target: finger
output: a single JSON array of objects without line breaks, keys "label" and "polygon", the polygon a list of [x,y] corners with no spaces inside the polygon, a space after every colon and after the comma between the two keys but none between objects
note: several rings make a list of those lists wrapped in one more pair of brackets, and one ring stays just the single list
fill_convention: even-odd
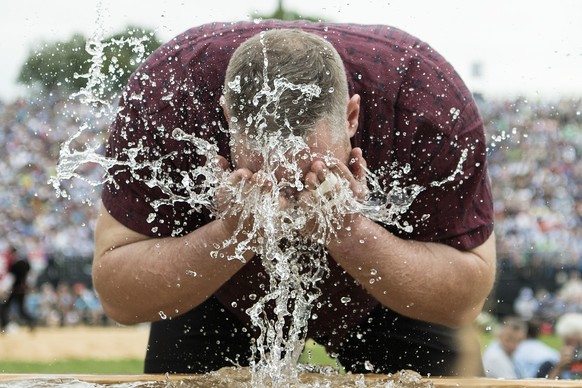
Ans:
[{"label": "finger", "polygon": [[223,171],[227,171],[230,167],[229,163],[227,160],[227,159],[220,155],[217,155],[216,160],[216,162]]},{"label": "finger", "polygon": [[316,175],[318,182],[316,183],[320,183],[324,181],[328,172],[328,166],[321,160],[317,160],[312,163],[311,168],[311,172],[312,172]]},{"label": "finger", "polygon": [[233,172],[233,173],[229,175],[228,181],[230,185],[235,185],[244,180],[249,180],[252,178],[253,174],[250,170],[246,169],[238,169]]},{"label": "finger", "polygon": [[305,176],[305,186],[307,190],[311,190],[312,191],[316,189],[320,182],[318,178],[316,173],[312,171],[309,171]]},{"label": "finger", "polygon": [[349,166],[352,173],[357,180],[361,181],[365,179],[365,172],[367,167],[367,163],[363,156],[361,148],[357,147],[351,150]]},{"label": "finger", "polygon": [[338,163],[329,170],[337,176],[344,179],[348,182],[350,189],[356,197],[362,199],[366,194],[368,190],[366,182],[366,171],[364,167],[366,163],[361,154],[361,149],[356,149],[351,155],[352,157],[349,162],[350,167],[342,163]]},{"label": "finger", "polygon": [[273,182],[269,179],[268,175],[263,173],[264,172],[259,171],[259,172],[253,174],[250,180],[251,182],[261,188],[262,191],[265,192],[272,190],[273,186]]},{"label": "finger", "polygon": [[290,200],[289,202],[288,198],[282,195],[278,197],[279,203],[279,207],[284,210],[288,208],[289,206]]},{"label": "finger", "polygon": [[348,167],[344,164],[342,163],[338,163],[333,165],[328,166],[328,170],[325,175],[329,175],[330,172],[333,173],[339,177],[349,181],[352,181],[354,178],[352,173]]}]

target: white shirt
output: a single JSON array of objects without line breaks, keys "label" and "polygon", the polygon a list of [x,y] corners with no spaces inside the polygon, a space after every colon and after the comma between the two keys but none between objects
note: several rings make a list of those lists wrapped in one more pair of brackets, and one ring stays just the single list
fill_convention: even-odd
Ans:
[{"label": "white shirt", "polygon": [[507,353],[503,350],[498,341],[494,341],[486,348],[483,354],[483,364],[486,376],[493,378],[500,378],[515,379],[519,377],[517,374],[513,361]]},{"label": "white shirt", "polygon": [[539,340],[535,339],[526,339],[520,343],[513,355],[515,366],[521,378],[536,378],[540,366],[545,362],[549,361],[555,364],[559,361],[560,356],[559,351],[550,347]]}]

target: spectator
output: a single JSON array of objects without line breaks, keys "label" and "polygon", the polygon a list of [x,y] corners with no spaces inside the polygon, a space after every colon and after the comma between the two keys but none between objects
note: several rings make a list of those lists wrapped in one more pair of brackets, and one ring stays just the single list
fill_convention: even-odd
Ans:
[{"label": "spectator", "polygon": [[16,252],[13,247],[9,247],[0,256],[0,304],[5,303],[8,298],[11,294],[14,281],[14,277],[10,270],[11,265],[16,259]]},{"label": "spectator", "polygon": [[539,303],[535,297],[533,290],[529,287],[525,287],[520,290],[518,298],[514,301],[514,310],[519,316],[522,320],[527,321],[533,318],[539,307]]},{"label": "spectator", "polygon": [[565,308],[566,312],[581,312],[582,304],[582,280],[580,276],[580,272],[578,270],[574,270],[570,272],[568,280],[566,281],[558,291],[558,298],[565,304]]},{"label": "spectator", "polygon": [[546,361],[540,368],[539,376],[545,376],[550,379],[573,379],[577,380],[582,379],[582,314],[578,313],[566,313],[558,319],[555,329],[557,336],[561,338],[563,344],[560,351],[560,356],[557,362]]},{"label": "spectator", "polygon": [[81,322],[89,324],[97,324],[103,321],[103,317],[104,313],[101,305],[98,299],[92,290],[88,289],[83,283],[76,283],[73,287],[75,298],[74,305],[76,311],[80,318]]},{"label": "spectator", "polygon": [[513,354],[522,340],[526,338],[527,328],[525,322],[517,317],[508,317],[496,331],[496,340],[488,345],[483,355],[483,364],[486,376],[494,378],[504,378],[513,379],[522,377],[519,374],[513,359]]},{"label": "spectator", "polygon": [[27,310],[25,306],[25,300],[29,291],[28,278],[30,269],[30,265],[27,258],[17,257],[15,261],[10,264],[9,271],[13,278],[12,287],[6,300],[0,306],[0,332],[5,332],[10,321],[11,306],[14,304],[21,318],[25,320],[31,330],[35,327],[35,319]]},{"label": "spectator", "polygon": [[42,284],[40,288],[40,311],[39,313],[41,322],[48,326],[60,326],[61,322],[61,317],[63,313],[59,311],[59,298],[54,287],[53,288],[52,284],[47,282]]},{"label": "spectator", "polygon": [[57,303],[58,309],[60,316],[60,326],[67,326],[76,325],[80,320],[79,316],[79,312],[75,309],[75,299],[71,289],[70,285],[66,283],[60,283],[57,289]]},{"label": "spectator", "polygon": [[527,337],[518,346],[513,355],[514,363],[518,372],[518,375],[522,378],[533,378],[544,377],[540,372],[541,366],[546,362],[557,363],[560,357],[558,351],[542,342],[539,338],[541,326],[541,322],[534,320],[527,321]]}]

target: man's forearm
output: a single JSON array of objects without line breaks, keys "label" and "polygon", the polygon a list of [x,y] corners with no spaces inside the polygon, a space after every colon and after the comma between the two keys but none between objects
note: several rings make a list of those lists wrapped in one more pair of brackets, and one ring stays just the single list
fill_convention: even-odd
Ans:
[{"label": "man's forearm", "polygon": [[494,281],[495,271],[495,258],[494,235],[480,247],[473,251],[462,252],[443,244],[418,242],[400,239],[372,221],[362,216],[356,216],[352,219],[349,237],[340,232],[339,239],[332,242],[328,247],[331,256],[382,304],[408,317],[432,322],[452,327],[461,326],[473,320],[479,313]]},{"label": "man's forearm", "polygon": [[[128,324],[158,320],[164,317],[171,317],[179,315],[202,303],[245,264],[238,260],[227,260],[227,256],[233,254],[233,246],[220,251],[225,257],[211,258],[211,252],[217,250],[214,244],[219,244],[231,237],[220,220],[212,222],[183,237],[151,239],[131,231],[112,220],[110,214],[103,214],[99,220],[105,224],[97,228],[96,246],[102,248],[96,250],[93,268],[93,278],[95,286],[105,310],[111,318],[121,323]],[[127,237],[106,249],[99,241],[113,241],[107,235],[117,232]]]}]

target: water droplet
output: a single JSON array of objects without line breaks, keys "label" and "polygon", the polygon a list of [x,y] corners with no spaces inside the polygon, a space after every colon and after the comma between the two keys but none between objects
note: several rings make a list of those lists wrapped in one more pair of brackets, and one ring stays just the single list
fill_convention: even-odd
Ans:
[{"label": "water droplet", "polygon": [[168,319],[167,318],[167,316],[163,311],[159,311],[159,315],[162,320]]}]

